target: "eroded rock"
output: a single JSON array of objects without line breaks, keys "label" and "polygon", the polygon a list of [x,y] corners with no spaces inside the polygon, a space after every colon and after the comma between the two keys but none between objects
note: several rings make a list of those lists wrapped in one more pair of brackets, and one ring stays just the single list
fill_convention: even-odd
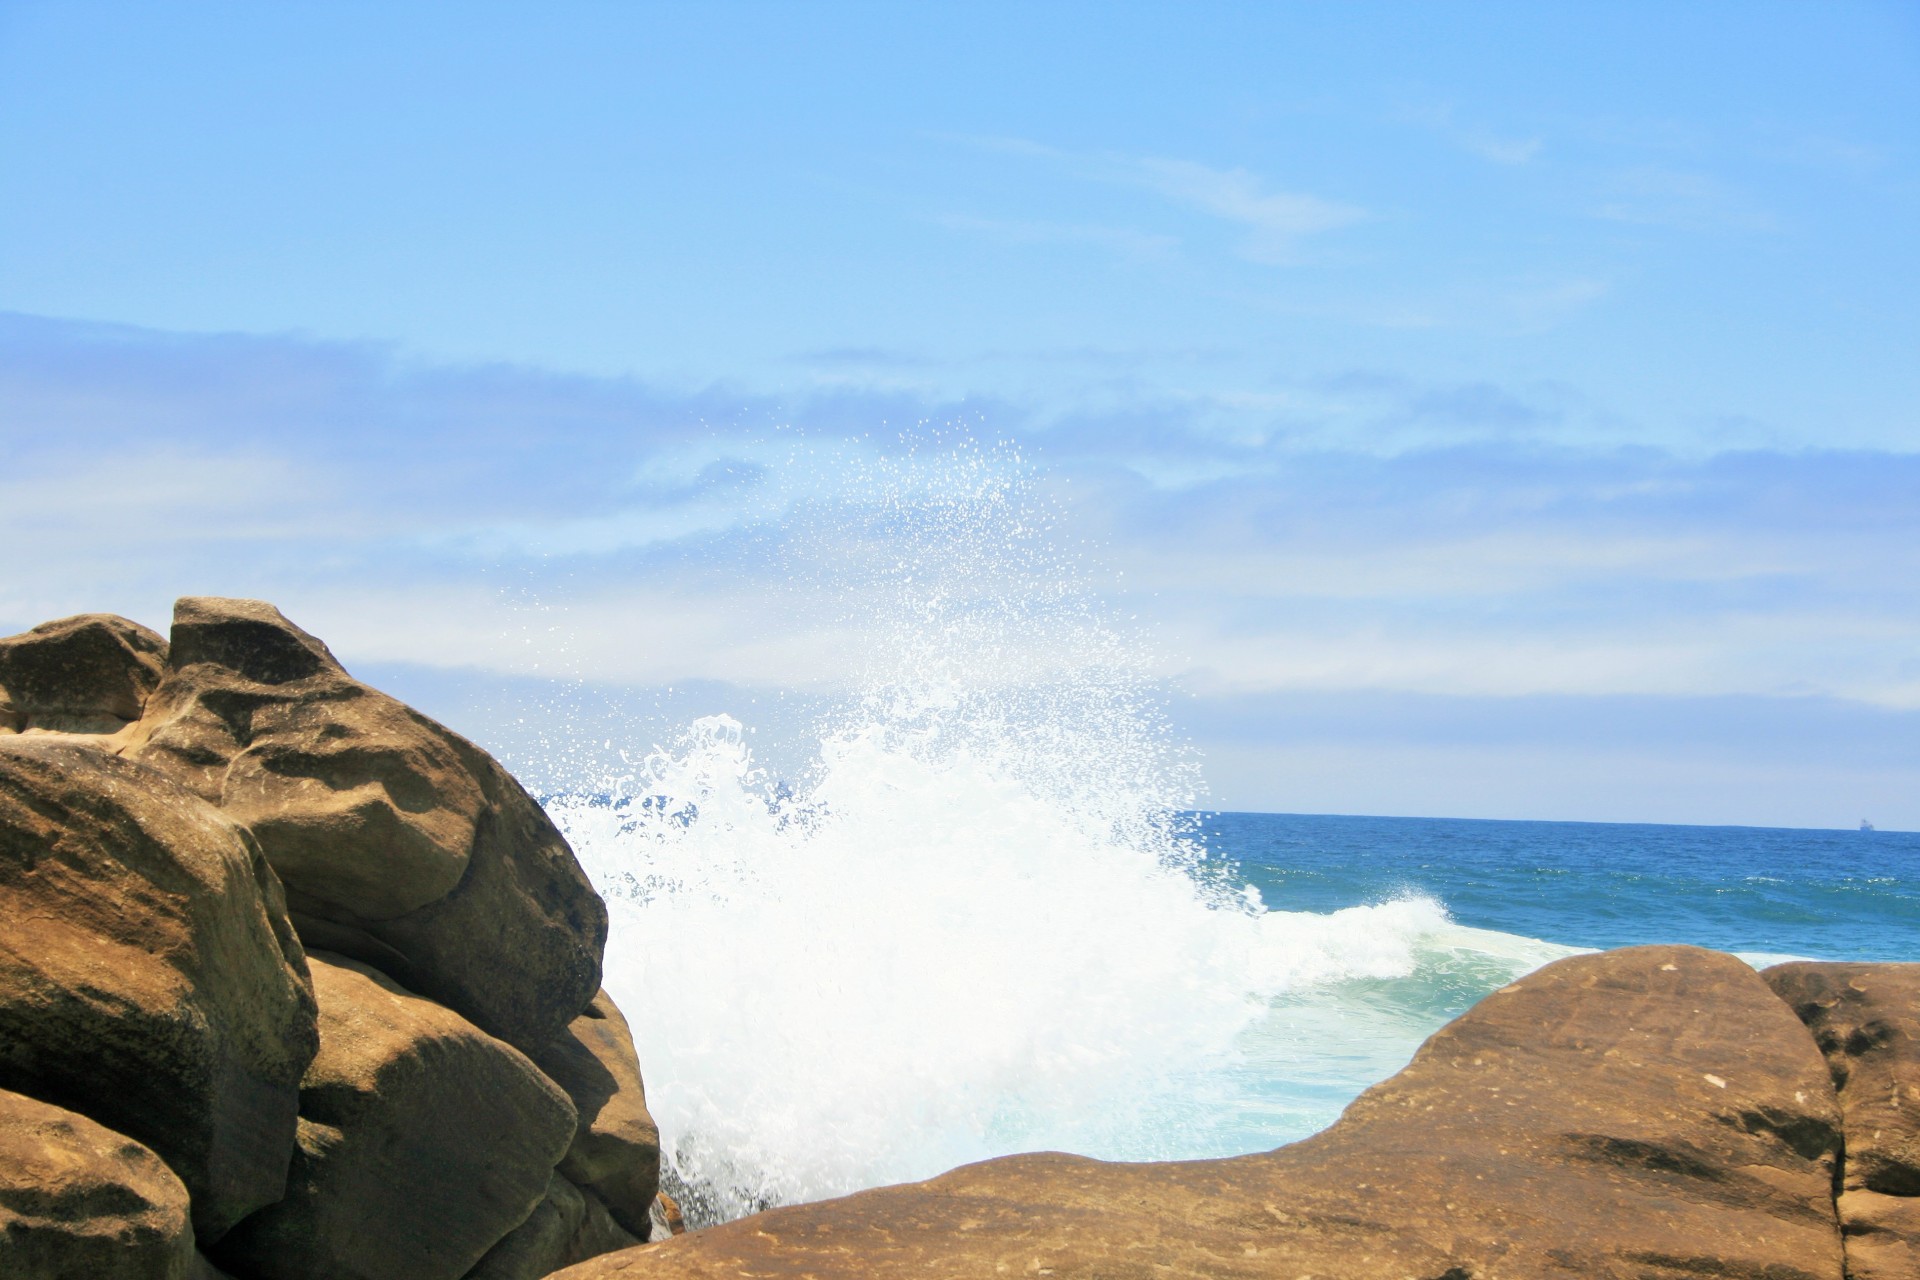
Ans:
[{"label": "eroded rock", "polygon": [[149,699],[125,753],[170,775],[250,828],[285,885],[294,922],[308,944],[353,955],[518,1047],[538,1051],[585,1007],[598,986],[607,915],[566,844],[536,802],[485,752],[435,722],[349,676],[323,644],[261,601],[187,597],[176,605],[167,675]]},{"label": "eroded rock", "polygon": [[85,614],[44,623],[20,635],[0,639],[0,732],[44,731],[92,735],[114,735],[141,717],[144,704],[164,674],[168,643],[152,630],[112,614]]},{"label": "eroded rock", "polygon": [[186,1189],[177,1176],[149,1149],[78,1114],[15,1093],[0,1091],[0,1276],[22,1280],[189,1280],[197,1264]]},{"label": "eroded rock", "polygon": [[1828,1063],[1844,1115],[1845,1165],[1839,1205],[1851,1280],[1890,1280],[1920,1276],[1920,964],[1817,962],[1795,962],[1768,968],[1763,977],[1809,1028]]},{"label": "eroded rock", "polygon": [[298,1083],[316,1049],[315,1011],[303,954],[286,918],[280,886],[251,837],[198,798],[141,765],[58,737],[0,737],[0,1086],[69,1108],[143,1144],[164,1159],[191,1192],[194,1228],[209,1241],[251,1210],[280,1198],[293,1148]]},{"label": "eroded rock", "polygon": [[466,1280],[537,1280],[569,1265],[642,1243],[615,1221],[595,1192],[577,1187],[558,1173],[552,1176],[546,1196],[523,1223],[492,1248],[467,1276]]},{"label": "eroded rock", "polygon": [[558,1170],[574,1184],[595,1189],[615,1219],[629,1232],[643,1241],[651,1231],[651,1210],[659,1183],[659,1143],[657,1127],[647,1110],[639,1064],[627,1022],[604,989],[562,1035],[532,1057],[538,1067],[568,1094],[578,1112],[578,1130]]},{"label": "eroded rock", "polygon": [[1363,1094],[1327,1132],[1264,1155],[1166,1164],[1114,1164],[1055,1154],[1016,1156],[965,1167],[931,1181],[782,1209],[584,1263],[560,1273],[569,1280],[799,1276],[1313,1277],[1346,1280],[1584,1280],[1606,1276],[1685,1280],[1711,1275],[1793,1280],[1842,1280],[1842,1257],[1830,1189],[1840,1141],[1840,1112],[1820,1051],[1757,974],[1733,957],[1692,948],[1647,947],[1561,960],[1495,993],[1430,1039],[1406,1070]]},{"label": "eroded rock", "polygon": [[574,1136],[576,1116],[566,1096],[517,1051],[479,1030],[454,1013],[399,986],[381,972],[345,957],[318,952],[309,956],[320,1013],[320,1048],[301,1086],[298,1146],[284,1199],[244,1220],[212,1251],[215,1262],[254,1280],[457,1280],[539,1205],[548,1192],[552,1171]]}]

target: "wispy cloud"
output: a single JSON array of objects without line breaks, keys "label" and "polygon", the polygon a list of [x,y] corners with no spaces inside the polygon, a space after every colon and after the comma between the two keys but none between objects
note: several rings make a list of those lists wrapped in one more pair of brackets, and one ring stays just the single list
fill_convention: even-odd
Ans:
[{"label": "wispy cloud", "polygon": [[[327,638],[348,662],[416,672],[485,671],[484,683],[584,680],[640,692],[702,681],[742,699],[834,697],[858,664],[867,570],[900,571],[900,548],[879,532],[940,493],[874,492],[868,479],[908,453],[939,456],[967,435],[917,425],[956,416],[950,406],[857,390],[784,405],[707,393],[675,397],[627,380],[554,377],[532,369],[417,367],[381,351],[288,339],[199,338],[14,318],[0,326],[0,543],[14,552],[0,581],[0,632],[77,610],[110,609],[162,625],[175,594],[267,595]],[[1750,451],[1687,459],[1654,450],[1550,446],[1592,407],[1564,387],[1435,382],[1379,370],[1158,400],[1062,419],[999,406],[978,429],[1040,459],[1047,514],[1064,544],[1090,551],[1104,607],[1151,621],[1166,675],[1199,694],[1196,714],[1310,698],[1454,708],[1493,721],[1516,700],[1574,700],[1597,713],[1633,701],[1644,734],[1706,699],[1742,699],[1794,724],[1792,707],[1847,707],[1854,721],[1919,709],[1920,454]],[[1284,803],[1253,776],[1294,741],[1276,727],[1251,746],[1233,729],[1216,774],[1253,804]],[[483,698],[461,726],[496,744],[517,734],[513,705]],[[1353,736],[1321,735],[1313,751],[1360,751]],[[1571,730],[1554,740],[1574,753],[1592,747]]]},{"label": "wispy cloud", "polygon": [[1124,227],[979,217],[949,213],[936,218],[938,224],[951,230],[980,235],[1008,245],[1056,245],[1085,246],[1109,252],[1120,257],[1137,260],[1166,259],[1178,249],[1179,241],[1176,236],[1144,232]]},{"label": "wispy cloud", "polygon": [[1740,191],[1711,174],[1642,165],[1616,173],[1606,181],[1595,216],[1615,222],[1700,231],[1729,230],[1770,232],[1780,229],[1778,219]]},{"label": "wispy cloud", "polygon": [[[1020,138],[943,135],[945,140],[983,150],[1052,164],[1059,170],[1083,180],[1150,191],[1177,206],[1234,225],[1247,233],[1239,251],[1244,258],[1267,265],[1294,265],[1301,261],[1303,240],[1369,220],[1375,215],[1357,205],[1303,192],[1281,189],[1245,167],[1217,167],[1186,159],[1110,151],[1074,151]],[[1102,228],[1064,229],[1104,237],[1123,236],[1131,247],[1163,252],[1172,247],[1172,237]],[[1000,224],[1012,233],[1038,234],[1046,224],[1014,223]],[[1135,236],[1144,237],[1144,244],[1134,244]]]},{"label": "wispy cloud", "polygon": [[1394,114],[1396,119],[1434,132],[1452,144],[1481,159],[1497,165],[1515,166],[1528,164],[1540,155],[1545,145],[1544,139],[1537,135],[1518,136],[1499,133],[1463,122],[1453,104],[1439,103],[1403,108]]},{"label": "wispy cloud", "polygon": [[1174,201],[1244,227],[1249,234],[1242,253],[1253,261],[1274,265],[1291,265],[1299,260],[1302,239],[1363,221],[1371,215],[1360,207],[1305,194],[1275,190],[1245,168],[1217,169],[1189,161],[1147,157],[1115,162],[1132,170],[1142,184]]}]

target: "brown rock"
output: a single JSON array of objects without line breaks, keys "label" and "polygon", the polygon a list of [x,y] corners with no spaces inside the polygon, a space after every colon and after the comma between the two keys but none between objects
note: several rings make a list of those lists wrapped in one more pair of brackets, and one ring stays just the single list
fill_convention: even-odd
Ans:
[{"label": "brown rock", "polygon": [[0,1091],[0,1275],[16,1280],[188,1280],[196,1261],[186,1187],[151,1150],[78,1114],[10,1092]]},{"label": "brown rock", "polygon": [[1870,1191],[1854,1190],[1841,1193],[1837,1202],[1841,1222],[1848,1280],[1912,1280],[1920,1275],[1920,1198],[1884,1195]]},{"label": "brown rock", "polygon": [[1795,962],[1769,968],[1762,976],[1804,1022],[1827,1059],[1844,1115],[1845,1162],[1839,1203],[1851,1276],[1920,1276],[1920,964]]},{"label": "brown rock", "polygon": [[522,1224],[496,1244],[468,1274],[465,1280],[537,1280],[567,1266],[643,1242],[616,1223],[603,1202],[590,1190],[580,1189],[556,1172],[549,1185],[547,1195]]},{"label": "brown rock", "polygon": [[79,1112],[148,1146],[167,1162],[191,1191],[194,1225],[202,1240],[216,1239],[232,1222],[281,1195],[293,1146],[298,1082],[316,1048],[315,1012],[302,951],[286,920],[279,885],[250,836],[193,795],[138,764],[55,737],[0,737],[0,1085]]},{"label": "brown rock", "polygon": [[491,757],[458,735],[348,676],[324,645],[262,602],[189,597],[176,604],[169,672],[148,703],[126,753],[171,775],[251,829],[285,884],[294,922],[308,944],[347,953],[457,1011],[491,1034],[528,1050],[545,1045],[587,1004],[597,986],[607,927],[605,909],[547,815]]},{"label": "brown rock", "polygon": [[611,1278],[1068,1276],[1085,1278],[1270,1277],[1354,1280],[1695,1280],[1706,1275],[1772,1280],[1841,1280],[1841,1251],[1830,1192],[1840,1115],[1819,1051],[1756,974],[1732,957],[1685,947],[1645,947],[1559,961],[1494,994],[1430,1039],[1406,1070],[1362,1095],[1330,1131],[1270,1153],[1224,1160],[1126,1166],[1049,1153],[987,1161],[920,1183],[774,1211],[584,1263],[559,1274],[570,1280]]},{"label": "brown rock", "polygon": [[123,618],[105,614],[85,614],[45,623],[19,635],[0,639],[0,732],[48,731],[92,735],[113,735],[140,718],[144,704],[164,673],[168,645],[157,633]]},{"label": "brown rock", "polygon": [[659,1144],[657,1128],[647,1110],[640,1068],[627,1022],[603,989],[564,1033],[532,1057],[537,1066],[569,1095],[579,1116],[575,1138],[558,1169],[571,1183],[596,1190],[617,1221],[640,1240],[651,1230],[650,1211],[659,1183]]},{"label": "brown rock", "polygon": [[665,1190],[657,1193],[650,1212],[650,1230],[645,1240],[654,1242],[685,1233],[686,1227],[684,1216],[678,1204]]},{"label": "brown rock", "polygon": [[320,1050],[301,1085],[298,1147],[284,1199],[240,1223],[211,1253],[223,1267],[256,1280],[457,1280],[537,1206],[548,1190],[551,1171],[574,1134],[574,1113],[566,1097],[521,1054],[433,1002],[407,991],[378,971],[343,957],[318,952],[309,956],[320,1013]]}]

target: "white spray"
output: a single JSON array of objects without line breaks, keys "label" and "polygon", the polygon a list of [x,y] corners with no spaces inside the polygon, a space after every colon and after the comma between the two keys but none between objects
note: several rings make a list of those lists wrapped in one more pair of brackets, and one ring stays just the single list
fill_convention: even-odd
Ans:
[{"label": "white spray", "polygon": [[[874,469],[869,498],[788,544],[793,571],[833,584],[867,649],[847,656],[862,683],[848,710],[820,730],[812,769],[789,784],[757,767],[741,725],[725,715],[700,719],[623,775],[549,804],[613,913],[605,983],[632,1020],[671,1171],[702,1221],[912,1178],[1011,1150],[1060,1149],[1122,1159],[1195,1157],[1270,1146],[1324,1124],[1353,1091],[1351,1053],[1330,1065],[1297,1040],[1301,1020],[1326,1021],[1307,994],[1344,979],[1405,977],[1428,950],[1464,945],[1438,905],[1419,899],[1313,917],[1270,912],[1188,833],[1196,776],[1165,727],[1139,642],[1103,622],[1073,562],[1052,549],[1050,522],[1017,457],[968,447],[928,464],[910,460]],[[1430,1024],[1372,1036],[1373,1079],[1395,1068]],[[1273,1096],[1276,1070],[1306,1080],[1327,1097]],[[1529,953],[1502,967],[1513,973],[1549,957]]]}]

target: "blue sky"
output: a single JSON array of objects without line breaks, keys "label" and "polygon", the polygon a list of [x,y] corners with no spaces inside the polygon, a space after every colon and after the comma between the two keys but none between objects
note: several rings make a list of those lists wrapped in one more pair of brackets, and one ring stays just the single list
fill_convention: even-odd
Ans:
[{"label": "blue sky", "polygon": [[0,627],[100,607],[162,623],[172,595],[207,591],[272,597],[364,671],[506,753],[526,755],[526,709],[551,705],[556,674],[588,681],[613,706],[594,729],[648,736],[662,716],[811,697],[833,686],[842,641],[756,551],[799,501],[943,422],[1023,447],[1115,616],[1145,621],[1221,805],[1308,811],[1920,827],[1920,10],[1901,4],[1636,6],[144,5],[0,3],[0,529],[18,554],[0,574]]}]

